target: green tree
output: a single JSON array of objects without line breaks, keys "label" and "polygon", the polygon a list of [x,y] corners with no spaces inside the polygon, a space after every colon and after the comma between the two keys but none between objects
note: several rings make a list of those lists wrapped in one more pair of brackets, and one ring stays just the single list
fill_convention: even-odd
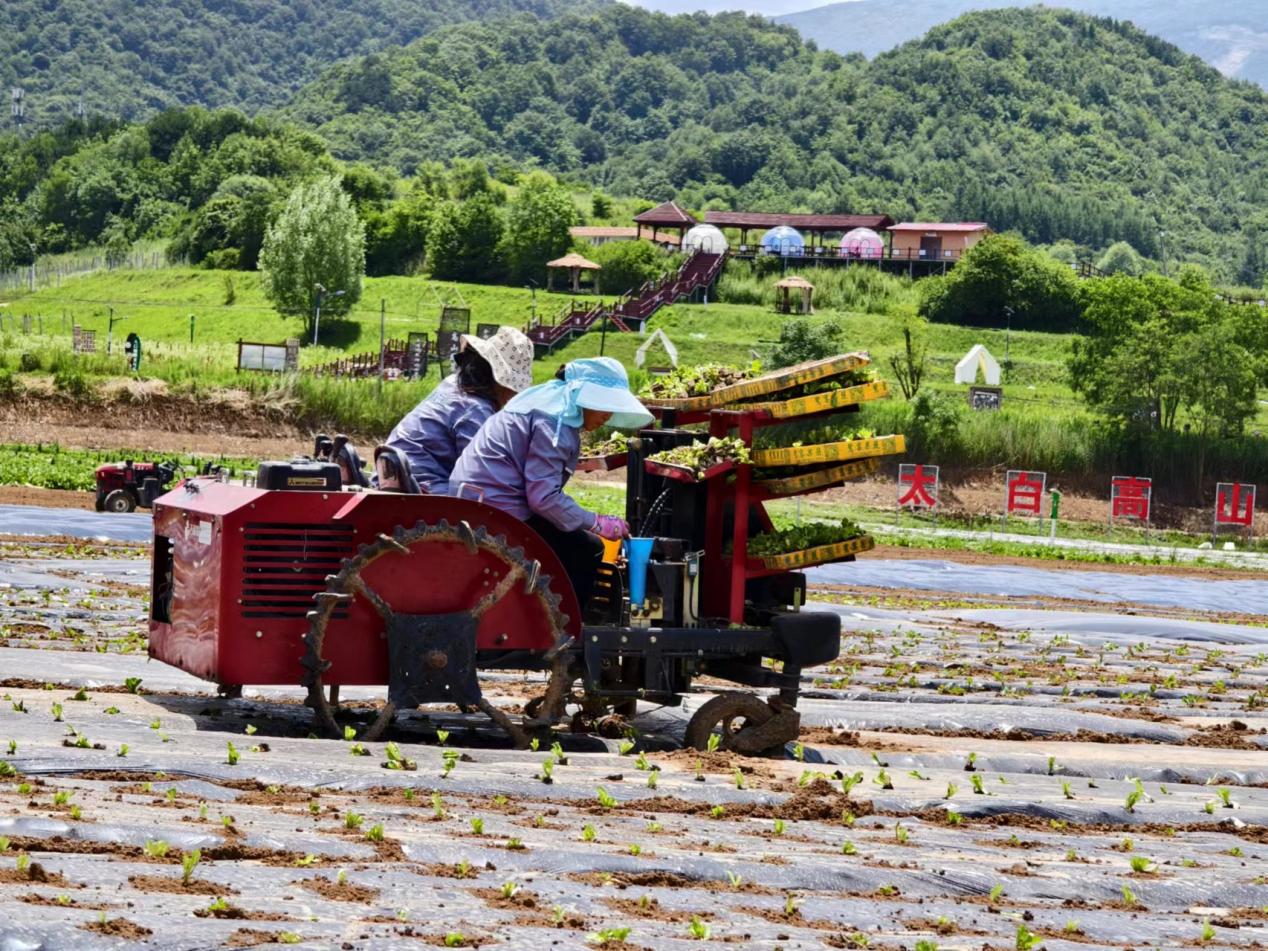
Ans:
[{"label": "green tree", "polygon": [[[346,314],[361,296],[365,262],[365,229],[337,178],[328,176],[296,187],[291,193],[283,210],[266,234],[259,260],[265,294],[280,314],[303,316],[310,331],[319,283],[328,291],[323,303],[323,312],[333,316]],[[333,296],[335,291],[344,291],[342,296]]]},{"label": "green tree", "polygon": [[596,248],[586,250],[585,254],[601,267],[599,274],[600,285],[605,293],[619,295],[638,288],[645,282],[655,278],[673,266],[674,259],[648,241],[611,241]]},{"label": "green tree", "polygon": [[488,192],[480,192],[465,202],[443,202],[433,210],[427,237],[427,263],[431,274],[435,279],[489,282],[497,279],[503,270],[499,253],[504,229],[501,212]]},{"label": "green tree", "polygon": [[428,231],[431,221],[432,199],[420,191],[393,202],[382,212],[371,213],[367,218],[367,273],[376,276],[390,274],[407,274],[412,272],[424,258]]},{"label": "green tree", "polygon": [[1077,297],[1077,281],[1069,269],[1047,255],[1030,248],[1021,238],[1008,235],[990,235],[967,251],[948,276],[928,279],[920,283],[920,314],[935,322],[997,327],[1057,331],[1073,329],[1079,321],[1080,309]]},{"label": "green tree", "polygon": [[1132,276],[1139,276],[1144,270],[1143,262],[1138,252],[1128,242],[1120,241],[1110,246],[1097,262],[1097,267],[1103,272],[1110,274],[1126,274]]},{"label": "green tree", "polygon": [[563,255],[571,245],[570,228],[578,221],[578,213],[569,193],[545,172],[534,172],[520,178],[518,190],[507,206],[507,225],[504,238],[504,256],[512,279],[518,283],[532,279],[540,282],[545,279],[545,263]]},{"label": "green tree", "polygon": [[786,321],[782,325],[778,344],[772,354],[771,363],[774,368],[786,367],[805,361],[825,358],[841,352],[842,327],[836,320],[816,321],[802,318]]}]

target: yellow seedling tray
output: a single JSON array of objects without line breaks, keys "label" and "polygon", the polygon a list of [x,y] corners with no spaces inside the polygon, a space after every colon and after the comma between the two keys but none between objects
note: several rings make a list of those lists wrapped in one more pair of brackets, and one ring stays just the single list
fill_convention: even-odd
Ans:
[{"label": "yellow seedling tray", "polygon": [[723,406],[742,400],[754,399],[805,384],[822,380],[867,366],[871,361],[861,353],[839,355],[792,366],[745,381],[720,388],[713,393],[714,407]]},{"label": "yellow seedling tray", "polygon": [[796,447],[760,449],[751,450],[751,459],[754,466],[769,467],[810,465],[837,462],[844,462],[873,457],[905,453],[905,438],[901,435],[886,436]]},{"label": "yellow seedling tray", "polygon": [[889,394],[888,385],[883,381],[875,381],[851,387],[804,396],[781,402],[746,404],[745,409],[767,411],[773,418],[792,419],[856,405],[861,403],[886,398]]},{"label": "yellow seedling tray", "polygon": [[875,548],[874,538],[869,535],[862,535],[844,541],[804,550],[777,555],[764,556],[753,560],[759,561],[767,570],[793,570],[841,560]]},{"label": "yellow seedling tray", "polygon": [[875,458],[868,458],[836,466],[799,476],[760,481],[755,485],[775,497],[793,495],[817,489],[830,487],[842,482],[863,477],[874,473],[879,467],[879,460]]}]

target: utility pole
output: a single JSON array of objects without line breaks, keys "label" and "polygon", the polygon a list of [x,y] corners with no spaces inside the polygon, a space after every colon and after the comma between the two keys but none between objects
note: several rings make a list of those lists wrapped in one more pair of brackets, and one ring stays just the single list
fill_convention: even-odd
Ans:
[{"label": "utility pole", "polygon": [[[320,316],[322,303],[327,293],[325,286],[317,282],[314,286],[316,290],[314,317],[313,346],[317,346],[318,341]],[[343,290],[330,292],[330,296],[335,297],[341,297],[347,292]]]},{"label": "utility pole", "polygon": [[190,328],[190,340],[191,346],[194,342],[195,332],[195,314],[189,314]]},{"label": "utility pole", "polygon": [[31,260],[29,280],[30,287],[30,291],[34,292],[36,288],[36,270],[37,250],[36,245],[33,241],[28,241],[31,252]]},{"label": "utility pole", "polygon": [[378,382],[378,392],[381,397],[385,368],[385,311],[386,303],[385,298],[381,298],[380,315],[380,348]]},{"label": "utility pole", "polygon": [[126,319],[123,317],[116,318],[114,315],[113,307],[109,307],[108,327],[107,338],[107,355],[110,355],[112,351],[112,338],[113,324],[118,320]]}]

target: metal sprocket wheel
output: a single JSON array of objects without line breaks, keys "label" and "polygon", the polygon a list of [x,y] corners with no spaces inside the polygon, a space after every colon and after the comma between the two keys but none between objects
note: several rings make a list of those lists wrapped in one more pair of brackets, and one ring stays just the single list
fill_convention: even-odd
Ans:
[{"label": "metal sprocket wheel", "polygon": [[684,737],[684,746],[701,751],[708,750],[710,737],[716,733],[719,737],[718,749],[743,753],[760,753],[782,745],[798,736],[800,721],[796,710],[790,708],[776,709],[770,704],[751,694],[735,691],[729,691],[714,697],[701,706],[689,720]]},{"label": "metal sprocket wheel", "polygon": [[[473,529],[466,521],[453,525],[443,519],[434,525],[421,520],[409,529],[398,525],[390,535],[381,532],[375,542],[361,546],[353,557],[344,561],[338,573],[327,577],[326,589],[314,595],[318,607],[308,614],[310,626],[304,640],[306,651],[301,663],[307,671],[300,682],[309,689],[305,703],[314,710],[314,730],[336,739],[343,735],[323,690],[323,676],[332,664],[323,657],[328,625],[338,606],[350,604],[357,595],[365,598],[386,623],[395,615],[392,607],[365,582],[361,572],[384,556],[409,555],[413,545],[437,542],[458,542],[473,556],[482,550],[496,555],[508,569],[496,587],[471,607],[471,614],[478,619],[519,583],[542,603],[556,643],[546,655],[552,669],[543,705],[544,716],[525,724],[531,728],[549,727],[557,718],[553,713],[572,684],[567,655],[562,651],[571,641],[565,630],[569,620],[560,610],[560,597],[550,590],[550,576],[541,574],[541,562],[526,557],[522,548],[511,548],[503,536],[490,536],[482,526]],[[477,706],[511,737],[517,748],[527,748],[531,741],[526,730],[482,696]],[[379,739],[395,718],[396,706],[387,699],[376,718],[361,738],[370,741]]]}]

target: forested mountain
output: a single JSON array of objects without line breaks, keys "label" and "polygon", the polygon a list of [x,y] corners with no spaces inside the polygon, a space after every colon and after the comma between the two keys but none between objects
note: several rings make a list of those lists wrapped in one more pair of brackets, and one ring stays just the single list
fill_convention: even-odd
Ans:
[{"label": "forested mountain", "polygon": [[336,60],[411,41],[443,25],[523,11],[547,17],[567,8],[599,5],[603,0],[250,0],[4,0],[0,5],[0,88],[24,87],[28,126],[51,127],[73,117],[81,96],[87,113],[99,113],[113,119],[143,119],[166,107],[176,105],[233,106],[249,112],[280,103]]},{"label": "forested mountain", "polygon": [[[1201,3],[1190,0],[1061,0],[1052,4],[1090,14],[1130,21],[1140,28],[1197,55],[1229,77],[1249,80],[1268,87],[1268,0],[1241,0],[1237,3]],[[919,37],[933,27],[970,11],[1018,5],[1014,0],[852,0],[789,13],[782,8],[776,20],[793,26],[823,47],[845,54],[858,52],[870,57]],[[644,6],[661,7],[677,0],[641,0]],[[696,9],[696,0],[681,3],[682,9]]]},{"label": "forested mountain", "polygon": [[483,155],[493,165],[534,163],[622,194],[678,198],[691,206],[741,206],[756,210],[885,211],[896,217],[980,218],[1043,243],[1067,238],[1096,249],[1124,239],[1152,258],[1168,254],[1205,262],[1225,278],[1261,281],[1265,266],[1254,253],[1268,227],[1268,96],[1250,84],[1231,82],[1197,58],[1123,23],[1038,7],[969,14],[870,62],[808,47],[792,29],[738,14],[666,16],[619,5],[591,14],[568,14],[549,25],[528,17],[453,26],[402,48],[334,67],[285,109],[285,115],[325,136],[338,156],[390,163],[409,174],[424,160]]}]

